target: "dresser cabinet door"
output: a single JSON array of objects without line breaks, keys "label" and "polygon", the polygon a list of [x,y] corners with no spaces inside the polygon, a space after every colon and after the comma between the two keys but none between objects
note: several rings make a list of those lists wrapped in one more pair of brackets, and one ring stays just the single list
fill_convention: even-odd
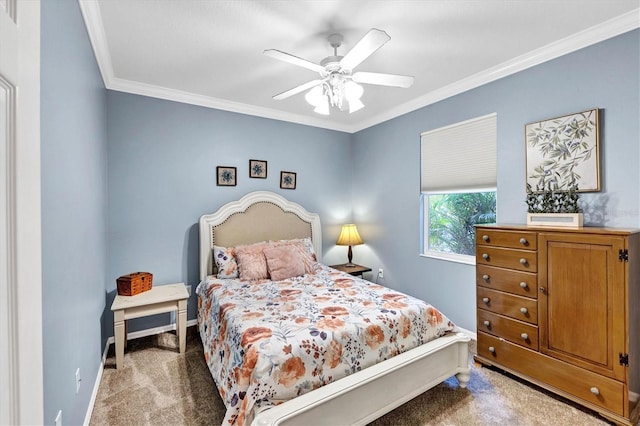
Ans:
[{"label": "dresser cabinet door", "polygon": [[625,264],[618,259],[619,250],[625,248],[625,238],[617,236],[552,233],[540,233],[538,242],[539,282],[539,313],[540,351],[550,356],[617,380],[625,380],[625,367],[619,363],[619,353],[625,353]]}]

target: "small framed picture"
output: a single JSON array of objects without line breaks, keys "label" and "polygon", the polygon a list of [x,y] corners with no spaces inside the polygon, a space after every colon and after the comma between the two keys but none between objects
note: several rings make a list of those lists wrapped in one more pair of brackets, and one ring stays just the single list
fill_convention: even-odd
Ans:
[{"label": "small framed picture", "polygon": [[296,189],[296,173],[294,172],[285,171],[281,171],[280,184],[280,188],[285,189]]},{"label": "small framed picture", "polygon": [[258,178],[267,179],[267,161],[255,160],[251,159],[249,162],[249,168],[250,178]]},{"label": "small framed picture", "polygon": [[217,174],[217,186],[236,186],[236,167],[221,166],[217,166],[216,170]]}]

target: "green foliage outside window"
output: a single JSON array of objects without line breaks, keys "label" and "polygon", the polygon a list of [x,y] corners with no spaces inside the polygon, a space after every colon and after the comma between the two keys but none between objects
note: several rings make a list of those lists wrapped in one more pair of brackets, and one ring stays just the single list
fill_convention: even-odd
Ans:
[{"label": "green foliage outside window", "polygon": [[454,253],[466,255],[475,255],[475,224],[496,223],[496,191],[490,192],[456,193],[429,195],[428,200],[429,210],[428,214],[429,250],[447,253]]}]

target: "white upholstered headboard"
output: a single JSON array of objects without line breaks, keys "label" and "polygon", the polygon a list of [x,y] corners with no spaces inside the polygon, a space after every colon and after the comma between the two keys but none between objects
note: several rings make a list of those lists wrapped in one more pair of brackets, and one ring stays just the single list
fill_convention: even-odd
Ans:
[{"label": "white upholstered headboard", "polygon": [[201,216],[200,221],[200,280],[204,279],[213,273],[215,266],[212,253],[214,244],[220,246],[227,247],[269,240],[289,239],[310,237],[313,241],[314,249],[319,260],[322,258],[322,236],[320,219],[318,214],[309,212],[299,204],[287,200],[283,197],[275,193],[267,191],[256,191],[248,194],[236,201],[231,202],[223,206],[214,213]]}]

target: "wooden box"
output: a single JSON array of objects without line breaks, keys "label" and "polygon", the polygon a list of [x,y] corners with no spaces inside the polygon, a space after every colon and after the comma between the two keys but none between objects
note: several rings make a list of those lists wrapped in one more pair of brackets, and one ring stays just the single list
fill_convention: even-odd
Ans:
[{"label": "wooden box", "polygon": [[152,289],[152,274],[148,272],[136,272],[122,276],[117,279],[117,291],[118,295],[127,296],[133,296]]},{"label": "wooden box", "polygon": [[583,227],[583,213],[527,213],[527,225],[532,226],[568,227],[569,228],[579,228]]}]

